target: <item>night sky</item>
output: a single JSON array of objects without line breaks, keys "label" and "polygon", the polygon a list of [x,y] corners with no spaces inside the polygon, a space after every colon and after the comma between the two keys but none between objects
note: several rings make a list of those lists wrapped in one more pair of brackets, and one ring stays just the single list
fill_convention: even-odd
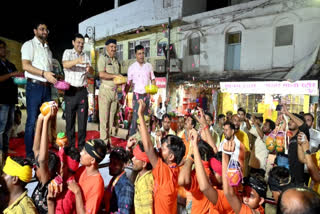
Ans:
[{"label": "night sky", "polygon": [[[22,43],[34,37],[33,28],[33,23],[39,20],[46,22],[48,24],[49,34],[48,40],[53,56],[61,62],[62,55],[64,50],[72,47],[72,41],[73,37],[78,31],[78,24],[82,21],[90,17],[114,8],[114,0],[62,0],[47,0],[49,1],[41,0],[26,0],[22,1],[14,0],[5,0],[1,2],[1,9],[0,16],[1,20],[0,29],[0,36],[18,41]],[[120,0],[118,4],[122,5],[133,1],[135,0]],[[4,11],[8,11],[5,14]]]},{"label": "night sky", "polygon": [[[19,41],[22,43],[33,38],[33,23],[42,20],[48,24],[49,34],[48,41],[54,57],[61,62],[62,55],[64,50],[72,47],[72,43],[73,35],[78,32],[78,24],[82,21],[90,17],[114,8],[114,0],[47,0],[49,1],[41,0],[26,0],[22,1],[14,0],[3,0],[1,4],[0,21],[1,19],[0,30],[0,36]],[[227,0],[209,0],[208,3],[207,10],[210,10],[221,7],[226,5]],[[119,6],[129,3],[135,0],[119,0]]]}]

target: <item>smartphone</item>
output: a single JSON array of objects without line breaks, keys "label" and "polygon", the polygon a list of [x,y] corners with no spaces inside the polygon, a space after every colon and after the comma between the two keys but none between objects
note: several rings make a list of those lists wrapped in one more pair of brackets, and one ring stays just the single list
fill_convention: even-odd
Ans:
[{"label": "smartphone", "polygon": [[246,118],[250,120],[252,115],[249,113],[247,113],[246,116]]},{"label": "smartphone", "polygon": [[276,107],[276,111],[281,111],[282,109],[282,105],[277,105]]}]

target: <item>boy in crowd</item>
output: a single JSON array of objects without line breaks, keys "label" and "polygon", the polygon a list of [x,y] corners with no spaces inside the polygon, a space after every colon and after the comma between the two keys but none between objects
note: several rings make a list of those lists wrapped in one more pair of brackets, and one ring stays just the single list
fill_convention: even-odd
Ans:
[{"label": "boy in crowd", "polygon": [[67,188],[67,183],[70,181],[75,180],[74,176],[79,166],[80,158],[80,154],[78,150],[74,147],[64,147],[59,150],[59,155],[61,162],[60,174],[63,180],[62,187],[62,191],[60,194],[58,189],[49,184],[47,201],[48,205],[48,214],[61,214],[65,213],[74,214],[76,213],[76,205],[75,196],[73,192]]},{"label": "boy in crowd", "polygon": [[177,135],[177,136],[181,138],[182,138],[183,133],[184,135],[185,120],[184,116],[179,116],[178,119]]},{"label": "boy in crowd", "polygon": [[[222,184],[222,171],[221,158],[219,161],[219,154],[213,155],[213,150],[208,144],[201,140],[199,142],[197,132],[193,129],[190,134],[192,147],[194,154],[195,172],[192,176],[190,182],[190,187],[188,188],[193,195],[192,200],[192,209],[191,213],[208,213],[210,210],[210,213],[229,213],[233,211],[227,200],[222,190],[220,189]],[[210,159],[210,162],[204,161],[206,159]]]},{"label": "boy in crowd", "polygon": [[18,158],[13,158],[7,157],[5,165],[3,169],[3,174],[2,176],[5,182],[7,189],[9,193],[9,199],[8,206],[3,212],[4,214],[17,213],[38,213],[36,208],[32,201],[28,196],[25,187],[32,177],[32,166],[29,161]]},{"label": "boy in crowd", "polygon": [[149,134],[144,120],[144,112],[146,105],[142,99],[138,100],[139,104],[138,115],[141,124],[141,133],[143,146],[153,168],[152,173],[154,177],[154,207],[155,213],[177,213],[177,200],[178,178],[179,170],[178,166],[180,163],[185,153],[185,147],[183,142],[178,136],[168,135],[161,140],[161,147],[160,158],[155,151]]},{"label": "boy in crowd", "polygon": [[[262,176],[258,175],[259,174],[249,176],[244,179],[244,191],[241,199],[239,199],[238,195],[235,193],[234,188],[230,186],[227,176],[227,170],[230,159],[229,154],[223,153],[222,157],[223,190],[226,197],[233,210],[235,214],[259,213],[264,214],[264,209],[262,205],[266,196],[267,186]],[[224,151],[229,152],[235,152],[235,141],[228,141],[223,144]]]},{"label": "boy in crowd", "polygon": [[10,138],[20,138],[24,137],[24,131],[22,125],[21,127],[21,123],[22,113],[19,107],[16,107],[15,111],[14,112],[14,122],[12,127],[10,131]]},{"label": "boy in crowd", "polygon": [[220,137],[218,133],[219,132],[216,132],[213,126],[213,115],[211,113],[207,112],[205,114],[205,118],[207,122],[207,124],[209,127],[210,132],[215,143],[215,145],[219,146],[220,142]]},{"label": "boy in crowd", "polygon": [[277,204],[279,196],[279,195],[286,189],[290,186],[291,178],[289,170],[286,168],[284,167],[276,166],[270,170],[268,180],[268,184],[270,189],[272,193],[273,198]]},{"label": "boy in crowd", "polygon": [[49,151],[48,132],[48,126],[49,122],[51,122],[56,119],[57,107],[51,107],[49,113],[45,116],[42,115],[42,113],[39,114],[36,127],[35,135],[33,147],[33,152],[35,156],[35,173],[38,183],[33,193],[31,198],[32,198],[37,209],[39,213],[48,213],[47,200],[48,190],[48,186],[51,180],[55,177],[60,165],[59,166],[60,161],[58,156],[53,152]]},{"label": "boy in crowd", "polygon": [[76,202],[76,211],[81,214],[83,213],[90,214],[97,213],[104,194],[104,182],[99,170],[98,164],[103,160],[106,154],[107,149],[105,144],[103,140],[97,139],[93,139],[85,143],[84,147],[81,152],[80,162],[82,166],[77,170],[75,178],[77,179],[68,182],[68,188],[75,194]]},{"label": "boy in crowd", "polygon": [[125,167],[129,160],[129,156],[125,149],[121,147],[117,147],[112,150],[110,154],[109,173],[112,177],[105,191],[104,196],[105,209],[107,213],[120,212],[118,213],[130,214],[133,208],[134,189],[133,185],[126,175]]},{"label": "boy in crowd", "polygon": [[133,164],[133,170],[138,172],[134,185],[134,201],[135,213],[144,213],[148,214],[153,213],[153,191],[154,181],[152,173],[152,165],[151,165],[147,155],[144,150],[143,145],[140,140],[135,146],[133,150],[133,156],[132,160]]},{"label": "boy in crowd", "polygon": [[174,132],[171,128],[171,116],[168,114],[164,114],[162,118],[162,125],[161,132],[163,133],[163,137],[169,134],[172,135],[176,135],[175,130]]},{"label": "boy in crowd", "polygon": [[282,105],[281,113],[282,113],[281,117],[283,118],[283,114],[290,118],[289,122],[288,123],[288,127],[291,133],[292,133],[292,137],[290,137],[290,139],[288,151],[288,158],[289,166],[291,177],[292,178],[291,182],[296,185],[303,185],[305,181],[304,172],[304,166],[303,161],[299,160],[298,153],[299,155],[298,148],[298,136],[299,132],[303,132],[306,136],[306,138],[308,141],[310,140],[309,129],[307,125],[304,120],[305,120],[303,116],[297,114],[293,114],[288,111],[286,105]]},{"label": "boy in crowd", "polygon": [[218,120],[213,127],[214,130],[219,134],[219,138],[221,138],[223,133],[223,125],[226,121],[226,116],[223,114],[219,114],[218,116]]}]

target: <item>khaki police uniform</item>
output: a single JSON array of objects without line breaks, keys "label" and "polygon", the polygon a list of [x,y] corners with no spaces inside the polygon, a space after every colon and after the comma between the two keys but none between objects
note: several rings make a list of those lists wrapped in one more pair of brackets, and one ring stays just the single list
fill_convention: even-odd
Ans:
[{"label": "khaki police uniform", "polygon": [[[114,124],[115,115],[117,110],[117,99],[116,86],[112,80],[107,80],[101,79],[101,84],[99,88],[99,107],[100,129],[100,138],[106,142],[108,140],[110,143],[110,136],[112,128]],[[107,54],[100,56],[97,64],[98,68],[98,72],[106,72],[112,74],[120,74],[120,64],[116,58],[112,58]]]}]

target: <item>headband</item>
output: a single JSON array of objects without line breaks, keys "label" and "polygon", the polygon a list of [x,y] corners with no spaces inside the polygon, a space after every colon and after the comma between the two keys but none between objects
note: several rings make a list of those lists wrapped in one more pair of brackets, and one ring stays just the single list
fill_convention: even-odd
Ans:
[{"label": "headband", "polygon": [[136,145],[133,151],[133,154],[136,159],[147,162],[148,163],[150,162],[148,158],[148,157],[145,152],[142,152],[142,151],[139,146],[140,145]]},{"label": "headband", "polygon": [[30,182],[30,181],[32,177],[32,170],[31,166],[28,165],[22,166],[18,163],[13,160],[12,160],[10,156],[8,156],[6,160],[5,167],[4,165],[3,172],[6,173],[8,175],[12,176],[16,176],[22,181],[26,183]]},{"label": "headband", "polygon": [[100,162],[104,159],[95,151],[94,144],[95,144],[93,140],[89,140],[91,141],[87,141],[85,144],[85,149],[88,154],[92,157],[96,159],[97,162]]},{"label": "headband", "polygon": [[245,177],[244,180],[244,184],[245,186],[249,186],[255,190],[258,194],[259,196],[264,198],[266,197],[267,187],[264,183],[257,179],[257,178],[251,176],[249,177]]},{"label": "headband", "polygon": [[74,160],[69,156],[65,154],[64,149],[63,147],[59,150],[58,155],[59,157],[61,162],[62,162],[67,165],[69,169],[75,172],[78,168],[79,166],[79,162],[75,160]]},{"label": "headband", "polygon": [[211,158],[209,162],[210,162],[210,166],[214,172],[220,174],[218,175],[222,176],[222,163],[215,158]]}]

